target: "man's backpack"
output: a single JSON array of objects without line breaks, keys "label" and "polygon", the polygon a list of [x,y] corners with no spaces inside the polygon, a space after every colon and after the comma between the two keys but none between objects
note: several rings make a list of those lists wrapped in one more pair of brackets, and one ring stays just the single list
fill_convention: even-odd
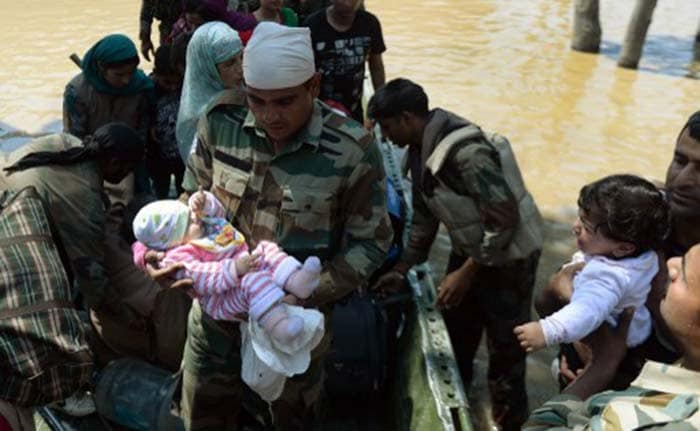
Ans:
[{"label": "man's backpack", "polygon": [[331,321],[333,336],[333,343],[326,360],[326,390],[331,397],[338,398],[360,396],[379,390],[383,385],[386,372],[387,323],[380,307],[374,303],[370,295],[361,295],[356,292],[334,306]]},{"label": "man's backpack", "polygon": [[69,266],[57,234],[52,225],[44,202],[33,187],[27,187],[16,193],[5,190],[0,193],[0,398],[21,406],[41,405],[69,397],[90,379],[93,367],[92,355],[89,349],[83,324],[71,301],[70,284],[66,270]]}]

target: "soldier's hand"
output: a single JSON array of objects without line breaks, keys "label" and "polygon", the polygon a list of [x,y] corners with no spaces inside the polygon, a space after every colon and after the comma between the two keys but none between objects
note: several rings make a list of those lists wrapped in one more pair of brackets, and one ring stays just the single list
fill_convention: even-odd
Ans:
[{"label": "soldier's hand", "polygon": [[456,270],[446,275],[439,287],[438,292],[438,296],[436,302],[436,307],[441,308],[448,309],[456,307],[461,303],[465,295],[471,288],[474,273]]},{"label": "soldier's hand", "polygon": [[151,61],[149,53],[150,54],[155,54],[154,47],[154,46],[149,36],[146,38],[142,38],[141,43],[141,52],[143,56],[146,60],[150,62]]},{"label": "soldier's hand", "polygon": [[609,324],[605,323],[582,340],[589,348],[591,353],[591,357],[589,362],[598,364],[616,369],[619,364],[627,353],[627,337],[631,321],[635,311],[633,307],[628,307],[619,315],[617,327],[612,328]]},{"label": "soldier's hand", "polygon": [[535,303],[535,308],[540,315],[548,315],[553,313],[565,305],[569,303],[573,290],[573,280],[575,275],[584,267],[585,263],[581,262],[571,265],[567,265],[552,276],[547,284],[537,296]]},{"label": "soldier's hand", "polygon": [[634,309],[630,307],[624,310],[619,319],[618,326],[613,329],[609,324],[605,323],[579,342],[574,342],[573,346],[579,358],[583,364],[583,368],[574,370],[570,368],[564,355],[560,355],[559,372],[565,382],[570,383],[578,377],[588,368],[595,363],[599,366],[612,367],[616,368],[619,363],[625,355],[627,350],[627,335],[632,317],[634,313]]},{"label": "soldier's hand", "polygon": [[148,264],[152,265],[154,267],[158,268],[160,265],[160,261],[164,258],[165,254],[164,252],[150,249],[144,254],[144,261]]},{"label": "soldier's hand", "polygon": [[184,263],[178,261],[178,263],[165,267],[159,268],[150,263],[147,263],[146,268],[148,275],[162,287],[165,288],[178,288],[187,290],[187,289],[192,288],[194,283],[192,279],[188,278],[178,280],[175,276],[178,271],[185,268]]},{"label": "soldier's hand", "polygon": [[562,393],[574,395],[581,399],[585,399],[596,393],[605,389],[615,377],[617,370],[627,351],[627,336],[634,311],[632,307],[625,309],[619,318],[617,327],[613,329],[606,322],[582,340],[582,344],[587,346],[591,356],[586,358],[584,353],[582,359],[586,364],[582,371],[577,371],[575,380],[564,389]]},{"label": "soldier's hand", "polygon": [[575,275],[582,270],[585,265],[584,261],[575,264],[567,265],[554,275],[547,287],[551,294],[561,301],[565,301],[568,303],[573,292],[573,280]]},{"label": "soldier's hand", "polygon": [[565,355],[560,355],[559,360],[559,369],[560,377],[568,384],[575,380],[578,376],[582,374],[583,369],[573,370],[569,367],[568,361]]},{"label": "soldier's hand", "polygon": [[404,274],[395,270],[391,270],[381,276],[372,287],[373,290],[377,291],[380,296],[383,297],[393,294],[401,290],[406,285],[406,278]]}]

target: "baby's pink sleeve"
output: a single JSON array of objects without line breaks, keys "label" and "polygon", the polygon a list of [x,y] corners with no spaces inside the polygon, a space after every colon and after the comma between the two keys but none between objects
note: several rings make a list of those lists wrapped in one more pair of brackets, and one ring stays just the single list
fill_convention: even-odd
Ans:
[{"label": "baby's pink sleeve", "polygon": [[138,241],[137,241],[132,244],[132,248],[133,260],[134,264],[141,269],[144,270],[146,269],[145,254],[147,253],[148,249],[146,246]]},{"label": "baby's pink sleeve", "polygon": [[[194,283],[194,288],[198,295],[210,295],[221,294],[239,285],[236,276],[232,258],[224,258],[217,261],[201,261],[196,254],[184,249],[180,250],[176,249],[169,252],[163,262],[164,265],[172,264],[183,262],[185,267],[179,276],[181,278],[191,278]],[[232,274],[229,269],[234,269]]]}]

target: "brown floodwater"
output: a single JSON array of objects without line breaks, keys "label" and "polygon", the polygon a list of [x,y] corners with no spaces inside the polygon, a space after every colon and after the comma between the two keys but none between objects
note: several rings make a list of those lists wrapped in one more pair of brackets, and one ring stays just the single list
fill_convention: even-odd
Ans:
[{"label": "brown floodwater", "polygon": [[[388,49],[384,56],[388,80],[402,75],[424,85],[433,105],[452,110],[491,130],[508,136],[515,148],[525,180],[541,208],[550,219],[567,220],[572,216],[578,190],[583,184],[610,173],[628,172],[663,179],[676,136],[688,115],[699,108],[700,81],[690,78],[698,72],[691,63],[693,38],[700,14],[694,2],[679,0],[659,2],[649,32],[639,71],[619,69],[615,64],[633,1],[601,1],[603,35],[602,52],[598,55],[577,53],[569,50],[572,0],[366,0],[367,8],[380,18]],[[53,131],[61,129],[61,107],[63,87],[79,69],[67,58],[73,51],[81,56],[101,36],[120,31],[137,40],[139,0],[27,0],[19,1],[1,0],[0,27],[3,35],[0,52],[0,129],[19,129],[30,132]],[[540,281],[571,251],[566,226],[548,225],[549,239]],[[531,362],[529,370],[534,404],[551,394],[552,386],[545,383],[547,355]],[[438,242],[436,260],[441,261],[448,246],[443,236]],[[142,62],[142,67],[149,72],[152,64]],[[0,148],[11,146],[2,141],[0,132]]]}]

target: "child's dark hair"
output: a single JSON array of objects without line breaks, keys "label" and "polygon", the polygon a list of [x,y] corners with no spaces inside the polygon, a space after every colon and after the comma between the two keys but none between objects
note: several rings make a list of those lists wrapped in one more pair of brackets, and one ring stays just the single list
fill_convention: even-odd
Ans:
[{"label": "child's dark hair", "polygon": [[154,68],[153,73],[160,75],[169,75],[176,74],[177,72],[172,61],[172,50],[171,45],[165,44],[159,46],[155,52],[154,59]]},{"label": "child's dark hair", "polygon": [[403,112],[409,112],[421,117],[425,117],[429,114],[428,103],[428,98],[425,92],[421,86],[405,78],[396,78],[378,89],[368,103],[367,111],[368,117],[374,120],[378,120],[397,117]]},{"label": "child's dark hair", "polygon": [[596,230],[606,237],[618,241],[628,242],[636,246],[632,257],[652,249],[657,249],[661,247],[670,230],[670,215],[669,206],[661,192],[650,182],[634,175],[611,175],[589,184],[581,189],[578,200],[578,205],[588,220],[594,224]]}]

